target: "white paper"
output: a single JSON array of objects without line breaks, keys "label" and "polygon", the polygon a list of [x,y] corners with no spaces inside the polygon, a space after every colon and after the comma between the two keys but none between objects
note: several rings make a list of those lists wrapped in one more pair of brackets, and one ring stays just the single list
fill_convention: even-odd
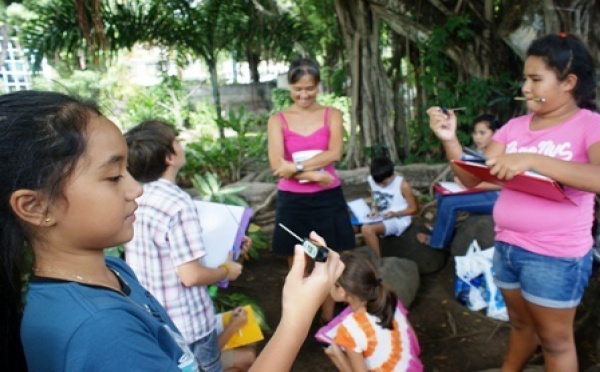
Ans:
[{"label": "white paper", "polygon": [[[293,153],[292,154],[292,158],[295,163],[302,162],[308,160],[313,157],[322,152],[322,150],[303,150],[305,151],[300,151]],[[305,180],[299,180],[299,183],[307,183],[311,181]],[[321,169],[316,170],[319,171],[323,171],[322,167]]]},{"label": "white paper", "polygon": [[440,186],[446,190],[451,191],[449,192],[456,193],[461,192],[466,190],[466,188],[459,184],[455,182],[448,182],[442,181],[444,182],[439,182]]},{"label": "white paper", "polygon": [[377,217],[371,218],[368,216],[371,212],[371,208],[368,205],[365,200],[361,198],[351,201],[347,203],[351,211],[358,221],[359,223],[363,224],[367,224],[379,222],[383,221],[383,218],[379,216]]},{"label": "white paper", "polygon": [[205,201],[195,200],[194,202],[199,215],[202,232],[202,239],[205,246],[206,254],[204,257],[204,265],[208,267],[217,267],[226,261],[229,252],[233,250],[235,240],[238,233],[244,212],[246,208],[241,206],[235,206]]}]

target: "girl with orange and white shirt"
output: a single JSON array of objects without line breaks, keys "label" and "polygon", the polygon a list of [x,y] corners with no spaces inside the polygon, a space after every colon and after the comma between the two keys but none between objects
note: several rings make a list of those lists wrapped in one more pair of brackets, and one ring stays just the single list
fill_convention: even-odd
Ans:
[{"label": "girl with orange and white shirt", "polygon": [[337,368],[342,372],[373,371],[416,372],[423,371],[423,366],[418,357],[420,350],[416,336],[407,319],[407,311],[398,300],[397,295],[381,280],[373,264],[364,256],[358,255],[353,252],[345,252],[340,256],[346,268],[331,291],[331,295],[335,301],[348,303],[353,312],[342,321],[333,342],[325,351]]}]

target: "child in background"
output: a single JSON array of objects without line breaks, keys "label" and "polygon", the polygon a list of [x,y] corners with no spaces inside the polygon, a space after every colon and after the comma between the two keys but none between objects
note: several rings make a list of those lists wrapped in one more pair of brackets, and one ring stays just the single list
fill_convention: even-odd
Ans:
[{"label": "child in background", "polygon": [[[437,192],[437,208],[435,224],[431,229],[433,234],[417,233],[417,238],[420,243],[439,249],[449,246],[454,233],[459,211],[488,215],[492,214],[494,206],[499,194],[500,186],[486,182],[483,182],[474,187],[481,190],[488,190],[469,193],[451,194],[444,195]],[[472,136],[478,152],[482,155],[486,149],[492,142],[492,137],[500,126],[498,120],[493,115],[485,114],[474,119]],[[461,185],[460,179],[455,176],[455,181]]]},{"label": "child in background", "polygon": [[[120,259],[104,256],[104,248],[121,244],[132,238],[136,206],[135,200],[143,190],[126,171],[127,148],[121,132],[114,124],[100,114],[96,107],[61,94],[50,92],[21,91],[0,96],[0,296],[3,300],[0,313],[0,366],[9,371],[138,371],[198,371],[197,363],[177,328],[157,300],[141,286],[130,268]],[[250,371],[289,370],[308,332],[315,313],[344,269],[338,254],[330,250],[327,263],[316,262],[310,276],[305,277],[306,259],[301,246],[295,248],[296,257],[283,287],[281,322]],[[23,277],[32,269],[25,300],[23,296]],[[26,252],[33,252],[33,268],[26,266],[23,261]],[[323,239],[313,233],[310,238],[325,246]]]},{"label": "child in background", "polygon": [[175,183],[177,174],[186,161],[185,152],[176,138],[176,130],[165,122],[147,120],[125,133],[128,148],[128,170],[137,181],[143,182],[144,194],[136,201],[139,205],[136,217],[134,238],[126,244],[126,259],[144,286],[150,290],[165,308],[196,356],[202,369],[206,371],[221,371],[220,356],[213,305],[206,286],[225,280],[235,280],[241,273],[242,267],[239,263],[229,260],[215,269],[204,265],[203,258],[205,254],[199,217],[192,198]]},{"label": "child in background", "polygon": [[[558,202],[503,187],[494,209],[495,231],[494,278],[506,302],[511,328],[507,351],[502,371],[520,371],[540,344],[544,357],[544,368],[548,371],[578,371],[578,364],[573,328],[575,314],[592,270],[592,226],[595,193],[600,193],[600,116],[596,111],[596,75],[593,58],[582,42],[575,36],[562,33],[542,37],[533,41],[527,51],[524,67],[522,91],[530,114],[512,119],[497,132],[485,153],[490,173],[508,181],[521,172],[532,170],[545,175],[564,185],[564,191],[570,200]],[[462,147],[456,136],[456,115],[451,111],[446,115],[437,107],[428,108],[431,129],[443,143],[448,159],[459,159],[462,154]],[[480,180],[454,166],[456,173],[466,186],[472,187]]]},{"label": "child in background", "polygon": [[372,263],[366,258],[353,252],[344,252],[340,257],[346,268],[330,292],[336,302],[347,302],[353,311],[343,320],[332,343],[325,351],[339,370],[345,372],[358,371],[415,372],[422,371],[423,367],[418,357],[420,351],[417,339],[407,319],[407,311],[398,300],[396,295],[381,279]]},{"label": "child in background", "polygon": [[370,167],[370,175],[367,180],[373,197],[373,212],[370,217],[380,216],[384,218],[384,221],[371,224],[365,224],[361,226],[361,232],[367,246],[374,250],[380,258],[381,256],[379,236],[400,236],[410,225],[412,221],[412,215],[418,211],[418,203],[410,185],[403,177],[395,174],[393,162],[388,158],[384,157],[372,159]]}]

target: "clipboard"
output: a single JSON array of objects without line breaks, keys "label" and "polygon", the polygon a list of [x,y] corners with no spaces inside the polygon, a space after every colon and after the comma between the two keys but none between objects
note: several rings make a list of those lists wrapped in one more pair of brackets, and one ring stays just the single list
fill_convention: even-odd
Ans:
[{"label": "clipboard", "polygon": [[567,200],[574,204],[572,200],[567,197],[561,185],[557,182],[550,178],[534,172],[526,172],[516,175],[512,180],[502,180],[490,174],[490,168],[486,165],[482,163],[460,160],[452,160],[452,162],[466,171],[477,177],[483,181],[492,183],[514,190],[555,201],[560,202]]},{"label": "clipboard", "polygon": [[[205,266],[215,268],[226,261],[230,251],[232,251],[234,260],[238,259],[240,254],[244,236],[252,215],[252,209],[241,206],[228,205],[220,203],[198,200],[193,200],[198,213],[202,232],[202,238],[205,248],[206,253],[203,258]],[[229,285],[227,280],[224,280],[216,284],[220,287],[225,288]]]},{"label": "clipboard", "polygon": [[[242,346],[260,341],[264,339],[264,337],[259,324],[250,305],[247,305],[243,307],[247,313],[247,321],[245,325],[229,339],[222,350],[226,350]],[[233,314],[232,311],[217,314],[222,317],[222,321],[224,326],[228,325]]]},{"label": "clipboard", "polygon": [[330,321],[330,322],[323,326],[316,332],[315,337],[318,341],[329,344],[332,344],[337,334],[338,329],[340,325],[346,317],[352,313],[352,310],[350,306],[348,306],[339,314]]},{"label": "clipboard", "polygon": [[[332,344],[337,334],[339,328],[341,324],[347,317],[353,313],[352,309],[349,305],[347,307],[330,321],[330,322],[318,329],[314,336],[318,341],[329,344]],[[396,305],[396,308],[406,315],[406,310],[399,300]]]}]

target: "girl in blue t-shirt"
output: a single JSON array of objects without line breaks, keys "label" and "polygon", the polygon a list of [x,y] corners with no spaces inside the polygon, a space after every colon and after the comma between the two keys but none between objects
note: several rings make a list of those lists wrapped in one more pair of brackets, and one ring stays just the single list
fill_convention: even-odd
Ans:
[{"label": "girl in blue t-shirt", "polygon": [[[143,190],[127,171],[127,147],[121,131],[92,105],[59,93],[22,91],[0,96],[0,295],[3,301],[0,311],[0,365],[10,371],[87,370],[106,371],[127,370],[198,371],[196,360],[167,314],[154,297],[141,286],[130,268],[122,260],[104,257],[104,248],[122,244],[132,238],[137,198]],[[298,245],[293,267],[288,275],[283,292],[281,323],[253,367],[256,371],[271,368],[283,370],[289,369],[308,331],[314,315],[343,269],[337,254],[331,251],[326,263],[317,263],[310,277],[304,277],[306,263],[302,249]],[[23,278],[32,269],[26,299],[22,297]],[[33,265],[26,269],[23,260],[26,250],[33,254]],[[319,236],[313,234],[310,238],[326,244]]]}]

